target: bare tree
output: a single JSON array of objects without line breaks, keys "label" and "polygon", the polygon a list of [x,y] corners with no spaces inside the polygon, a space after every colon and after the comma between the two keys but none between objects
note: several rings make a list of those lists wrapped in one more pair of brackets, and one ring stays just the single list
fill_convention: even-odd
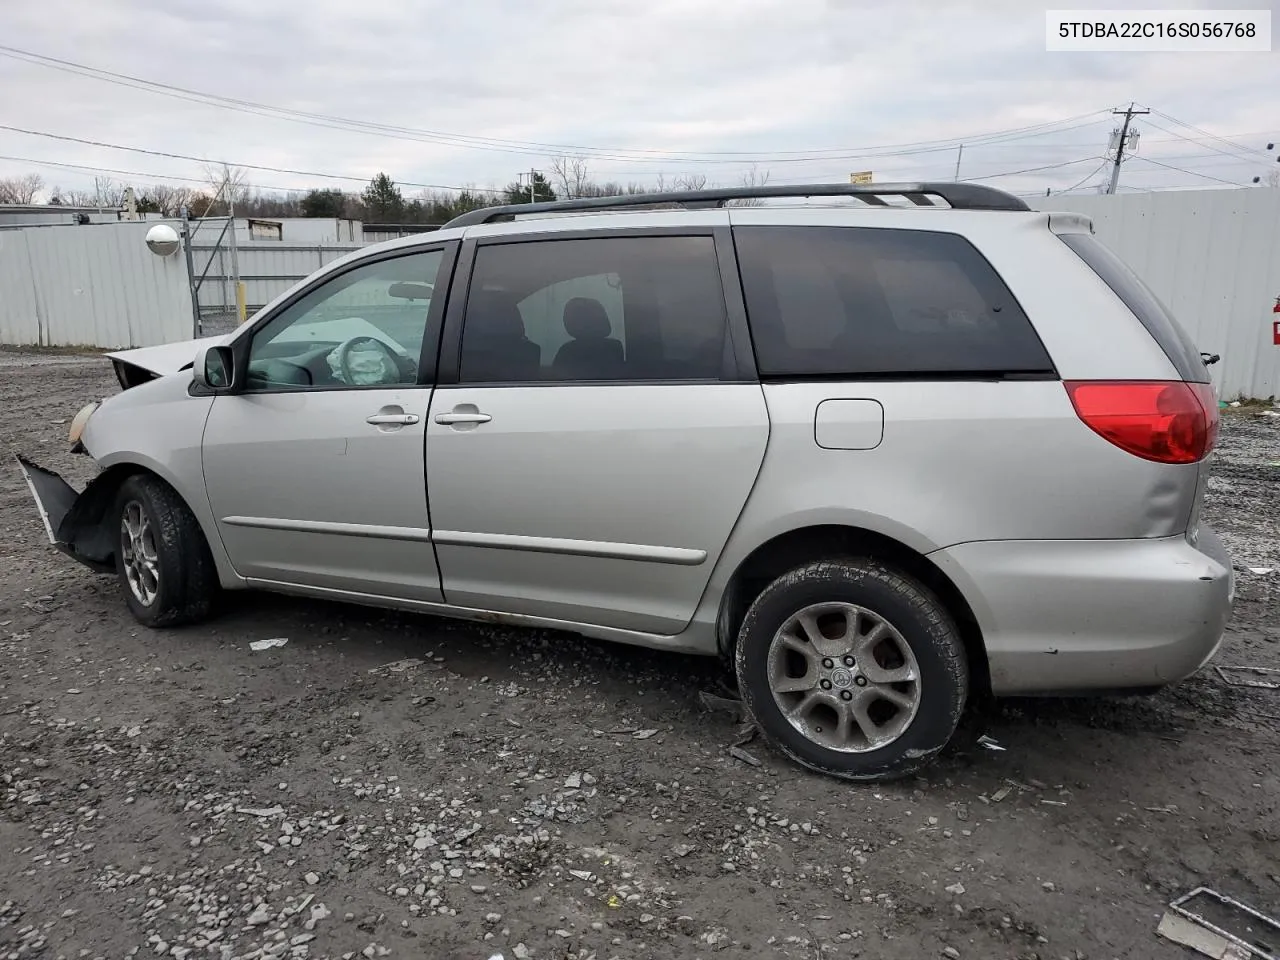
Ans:
[{"label": "bare tree", "polygon": [[[205,171],[206,178],[215,198],[209,206],[221,211],[218,215],[226,215],[233,206],[243,206],[251,188],[247,183],[248,171],[223,163],[206,166]],[[208,216],[215,211],[210,209],[192,212],[200,216]]]},{"label": "bare tree", "polygon": [[587,161],[584,156],[557,156],[551,160],[551,179],[558,196],[565,198],[572,198],[594,195],[590,192],[592,185],[589,177]]},{"label": "bare tree", "polygon": [[94,206],[94,194],[90,191],[75,189],[69,189],[65,190],[55,185],[51,191],[51,202],[55,197],[61,205],[72,206]]},{"label": "bare tree", "polygon": [[127,185],[108,177],[95,177],[92,198],[90,205],[106,208],[118,208],[124,206]]},{"label": "bare tree", "polygon": [[[761,172],[754,163],[749,171],[742,175],[740,182],[744,188],[762,187],[767,184],[770,176],[769,171]],[[742,206],[763,206],[763,201],[757,198],[744,198],[739,200],[729,201],[729,205]]]},{"label": "bare tree", "polygon": [[182,207],[190,205],[195,193],[192,188],[184,186],[173,186],[165,184],[155,184],[143,191],[144,196],[153,204],[157,211],[165,216],[176,216],[180,215]]},{"label": "bare tree", "polygon": [[38,174],[29,174],[17,177],[0,179],[0,203],[31,205],[44,185],[43,179]]},{"label": "bare tree", "polygon": [[707,178],[706,174],[698,173],[691,173],[678,175],[673,181],[673,189],[681,191],[689,191],[700,190],[707,187]]},{"label": "bare tree", "polygon": [[753,164],[749,171],[741,177],[741,182],[744,187],[761,187],[766,185],[770,178],[770,173],[768,170],[761,172],[757,166]]}]

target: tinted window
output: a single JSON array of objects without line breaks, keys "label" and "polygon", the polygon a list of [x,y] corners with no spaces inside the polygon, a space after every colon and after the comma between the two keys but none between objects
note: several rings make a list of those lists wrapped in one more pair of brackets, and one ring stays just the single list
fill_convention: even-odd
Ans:
[{"label": "tinted window", "polygon": [[1065,234],[1060,237],[1110,288],[1138,319],[1167,355],[1182,379],[1194,382],[1210,382],[1210,376],[1196,345],[1164,305],[1130,268],[1106,246],[1090,234]]},{"label": "tinted window", "polygon": [[726,314],[713,240],[709,237],[614,237],[597,239],[550,240],[480,246],[477,250],[463,328],[460,377],[462,382],[716,379],[720,375],[725,344]]},{"label": "tinted window", "polygon": [[1027,317],[989,264],[968,241],[958,235],[914,230],[830,227],[738,227],[734,232],[759,372],[764,377],[953,374],[1051,373],[1052,363]]},{"label": "tinted window", "polygon": [[247,386],[255,390],[373,386],[417,383],[419,362],[436,276],[444,254],[437,250],[373,262],[347,271],[329,279],[274,316],[254,333],[249,355]]}]

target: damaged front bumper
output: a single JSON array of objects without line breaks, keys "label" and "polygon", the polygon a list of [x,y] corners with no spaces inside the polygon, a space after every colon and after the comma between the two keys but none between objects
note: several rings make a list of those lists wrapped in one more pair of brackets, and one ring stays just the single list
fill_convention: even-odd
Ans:
[{"label": "damaged front bumper", "polygon": [[88,484],[83,492],[78,492],[58,474],[17,455],[17,464],[31,492],[51,545],[96,572],[114,573],[114,539],[103,527],[103,520],[115,487],[107,481],[101,474]]}]

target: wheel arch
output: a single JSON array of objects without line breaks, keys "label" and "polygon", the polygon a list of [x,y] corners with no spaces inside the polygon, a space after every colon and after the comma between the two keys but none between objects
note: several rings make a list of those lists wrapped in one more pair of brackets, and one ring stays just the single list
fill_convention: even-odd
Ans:
[{"label": "wheel arch", "polygon": [[172,489],[194,516],[213,557],[223,585],[228,586],[226,574],[231,568],[213,524],[207,503],[202,496],[194,496],[162,465],[143,455],[119,454],[100,460],[101,472],[90,481],[75,502],[60,527],[60,532],[72,554],[83,563],[102,572],[114,572],[115,533],[104,521],[123,484],[132,476],[145,475],[158,479]]},{"label": "wheel arch", "polygon": [[76,499],[59,525],[57,532],[66,552],[87,566],[100,572],[114,572],[115,534],[105,521],[121,487],[130,476],[151,472],[136,464],[122,462],[106,467],[90,481]]},{"label": "wheel arch", "polygon": [[964,643],[970,671],[970,682],[975,692],[986,693],[991,689],[987,652],[979,623],[969,602],[956,584],[923,553],[886,534],[856,526],[832,523],[822,523],[792,529],[774,536],[758,545],[741,560],[730,576],[722,593],[716,623],[717,648],[722,657],[731,662],[734,643],[748,608],[764,587],[790,569],[822,557],[843,556],[868,557],[883,561],[918,580],[936,595],[955,620]]}]

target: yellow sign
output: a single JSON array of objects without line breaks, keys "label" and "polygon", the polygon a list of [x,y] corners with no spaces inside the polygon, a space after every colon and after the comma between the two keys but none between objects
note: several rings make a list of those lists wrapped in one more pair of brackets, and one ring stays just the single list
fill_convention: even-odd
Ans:
[{"label": "yellow sign", "polygon": [[863,172],[850,173],[850,184],[871,184],[873,181],[873,171],[865,171]]}]

